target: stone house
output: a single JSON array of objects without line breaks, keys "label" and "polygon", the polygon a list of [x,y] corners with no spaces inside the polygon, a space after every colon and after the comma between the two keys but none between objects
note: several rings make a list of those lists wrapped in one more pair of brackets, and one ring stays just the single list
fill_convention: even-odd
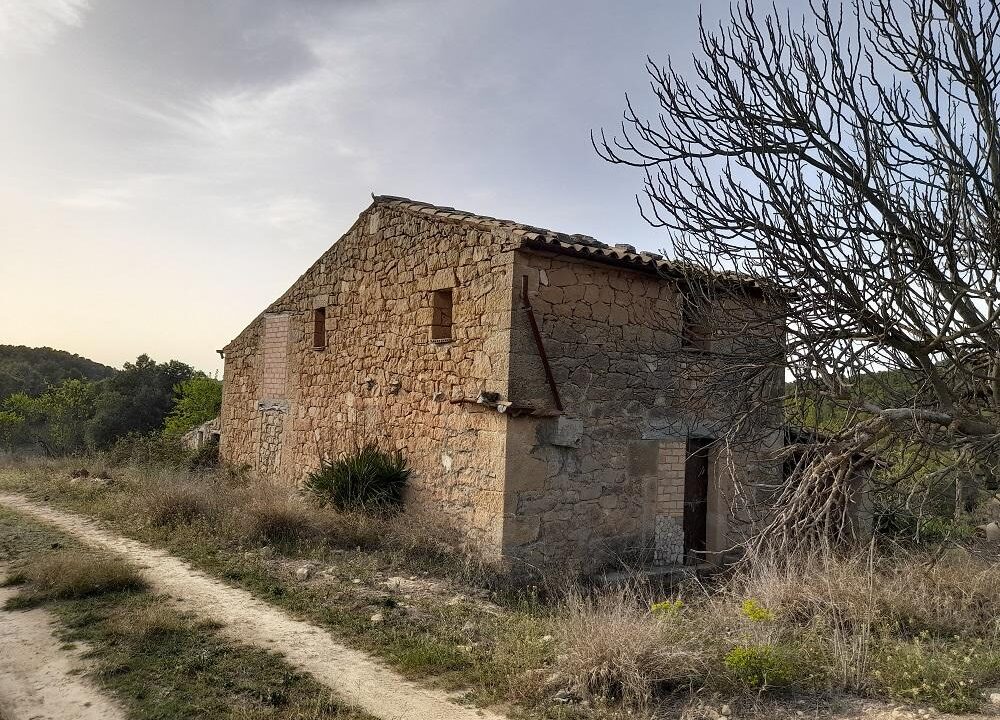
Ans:
[{"label": "stone house", "polygon": [[203,447],[206,443],[219,442],[220,436],[220,422],[218,416],[202,423],[183,434],[181,438],[182,444],[190,450],[197,450]]},{"label": "stone house", "polygon": [[715,340],[697,339],[685,326],[683,275],[667,259],[623,245],[609,246],[585,236],[564,234],[397,197],[380,196],[361,214],[355,224],[288,289],[223,349],[225,361],[220,453],[224,460],[249,467],[259,478],[296,484],[321,461],[372,439],[403,451],[414,471],[407,505],[443,513],[482,554],[535,565],[559,564],[588,570],[626,558],[666,565],[717,559],[731,546],[734,527],[730,505],[734,479],[753,474],[766,449],[716,443],[734,409],[714,400],[695,409],[679,401],[682,389],[698,382],[689,369],[710,360]]}]

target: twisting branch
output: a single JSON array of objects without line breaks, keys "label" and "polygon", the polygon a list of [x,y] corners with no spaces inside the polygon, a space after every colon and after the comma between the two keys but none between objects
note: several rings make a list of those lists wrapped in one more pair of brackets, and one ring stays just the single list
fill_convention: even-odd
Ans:
[{"label": "twisting branch", "polygon": [[[911,483],[916,476],[959,484],[960,477],[992,483],[1000,437],[1000,107],[1000,0],[855,0],[850,4],[811,0],[809,16],[797,21],[772,9],[762,14],[747,0],[732,5],[727,22],[713,28],[700,19],[700,49],[690,77],[648,58],[646,70],[659,113],[646,117],[628,98],[620,132],[593,135],[594,148],[609,162],[638,168],[645,174],[640,209],[645,220],[668,231],[677,257],[719,273],[739,273],[761,285],[790,291],[764,302],[730,284],[692,293],[707,310],[742,300],[754,316],[717,332],[762,339],[783,331],[781,352],[767,352],[716,359],[691,397],[705,397],[720,375],[758,378],[760,418],[774,417],[777,394],[764,388],[789,373],[787,409],[804,408],[807,419],[825,430],[823,441],[801,454],[778,491],[757,493],[766,509],[755,508],[758,532],[750,547],[787,547],[792,538],[849,537],[849,481],[856,485],[857,459],[877,452],[892,459],[891,483]],[[745,410],[731,419],[731,440],[760,445]],[[774,438],[774,422],[756,428]]]}]

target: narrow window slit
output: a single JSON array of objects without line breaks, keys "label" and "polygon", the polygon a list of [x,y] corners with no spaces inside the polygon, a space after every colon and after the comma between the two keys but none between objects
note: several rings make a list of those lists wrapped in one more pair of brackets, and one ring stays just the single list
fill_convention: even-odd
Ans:
[{"label": "narrow window slit", "polygon": [[316,308],[313,312],[313,348],[317,350],[325,349],[327,345],[326,332],[326,308]]},{"label": "narrow window slit", "polygon": [[430,337],[431,341],[443,342],[453,340],[453,292],[451,288],[432,291],[432,319],[430,331]]}]

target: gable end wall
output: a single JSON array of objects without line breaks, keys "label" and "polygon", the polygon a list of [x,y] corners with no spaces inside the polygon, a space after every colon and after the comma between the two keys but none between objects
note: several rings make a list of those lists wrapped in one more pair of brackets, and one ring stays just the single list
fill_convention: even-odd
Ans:
[{"label": "gable end wall", "polygon": [[[334,457],[372,439],[403,451],[414,471],[407,500],[410,506],[440,514],[463,531],[470,541],[497,555],[502,533],[507,417],[472,402],[484,391],[508,395],[513,242],[500,229],[494,232],[375,204],[277,301],[226,348],[221,454],[229,463],[248,466],[260,478],[296,485],[326,457]],[[453,288],[453,342],[433,344],[429,338],[433,289]],[[325,307],[327,348],[314,350],[313,309]],[[285,367],[276,366],[274,342],[286,343]],[[284,376],[284,395],[272,397]]]}]

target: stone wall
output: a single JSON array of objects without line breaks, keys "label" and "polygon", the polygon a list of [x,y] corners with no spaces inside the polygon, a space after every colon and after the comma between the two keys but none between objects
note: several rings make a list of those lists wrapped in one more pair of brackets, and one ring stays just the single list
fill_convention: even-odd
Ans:
[{"label": "stone wall", "polygon": [[[697,403],[699,379],[711,374],[712,354],[681,347],[682,299],[677,285],[654,275],[538,251],[517,253],[514,271],[516,286],[525,279],[565,414],[558,418],[512,418],[507,447],[509,481],[505,498],[504,551],[533,565],[572,564],[588,570],[620,559],[675,562],[681,554],[685,450],[688,437],[721,437],[726,431],[722,421],[738,408],[739,392],[728,401]],[[544,410],[554,410],[554,401],[522,301],[516,297],[512,322],[511,401]],[[710,455],[708,550],[718,555],[730,547],[729,508],[733,475],[755,472],[747,448],[718,447]]]},{"label": "stone wall", "polygon": [[[513,244],[507,234],[376,204],[275,303],[226,348],[222,456],[232,463],[249,465],[256,475],[291,484],[298,483],[326,457],[336,456],[371,438],[403,450],[415,472],[408,499],[417,506],[441,512],[467,531],[469,539],[495,553],[500,551],[507,417],[474,402],[483,391],[507,395]],[[431,340],[430,327],[442,318],[440,307],[435,311],[434,291],[451,289],[452,340]],[[326,347],[314,350],[315,309],[325,308]]]},{"label": "stone wall", "polygon": [[[591,570],[621,558],[671,564],[683,560],[684,463],[689,439],[732,436],[724,422],[745,407],[748,393],[742,383],[724,380],[710,393],[704,378],[719,377],[718,358],[736,352],[738,332],[713,336],[708,348],[682,347],[683,300],[678,285],[651,272],[582,260],[522,245],[525,230],[444,210],[434,216],[390,202],[377,202],[275,302],[225,348],[221,456],[230,463],[247,466],[260,478],[296,485],[325,458],[344,453],[371,439],[404,451],[415,472],[407,500],[414,506],[442,513],[489,555],[504,554],[532,565],[553,565]],[[734,528],[729,519],[733,483],[753,477],[766,448],[725,442],[713,445],[709,455],[708,551],[718,557],[730,546]],[[524,303],[526,290],[565,412],[558,412]],[[718,316],[739,329],[739,309],[719,305]]]},{"label": "stone wall", "polygon": [[218,440],[220,433],[219,417],[216,417],[202,423],[183,434],[181,440],[184,446],[191,450],[198,450],[207,443]]}]

